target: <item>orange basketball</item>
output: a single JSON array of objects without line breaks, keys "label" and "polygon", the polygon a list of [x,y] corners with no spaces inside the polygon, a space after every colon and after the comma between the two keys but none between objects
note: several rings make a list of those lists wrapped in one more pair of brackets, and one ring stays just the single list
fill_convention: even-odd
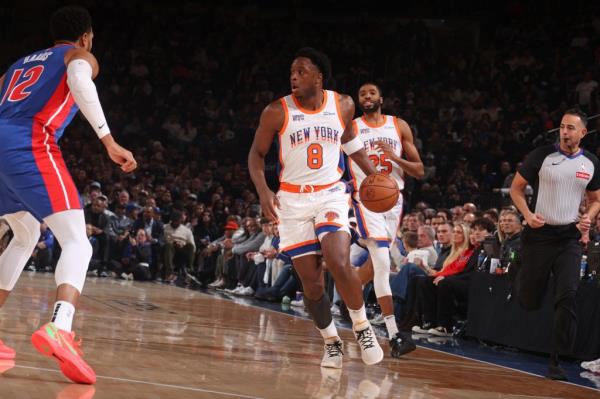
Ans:
[{"label": "orange basketball", "polygon": [[359,194],[361,202],[368,210],[378,213],[386,212],[394,207],[398,201],[400,192],[397,184],[395,180],[387,175],[381,173],[377,173],[371,175],[364,179],[359,189]]}]

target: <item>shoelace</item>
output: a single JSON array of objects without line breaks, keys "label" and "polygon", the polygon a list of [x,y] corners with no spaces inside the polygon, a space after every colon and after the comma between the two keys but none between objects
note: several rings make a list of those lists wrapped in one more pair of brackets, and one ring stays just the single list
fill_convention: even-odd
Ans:
[{"label": "shoelace", "polygon": [[370,328],[366,328],[366,329],[359,331],[356,332],[357,336],[357,340],[363,349],[364,350],[369,349],[374,347],[373,336]]},{"label": "shoelace", "polygon": [[[80,338],[76,342],[75,337],[75,333],[71,331],[70,335],[68,332],[67,336],[69,337],[72,344],[73,349],[77,352],[79,356],[83,356],[83,352],[81,348],[82,342],[82,338]],[[62,338],[66,340],[66,338],[62,337]]]},{"label": "shoelace", "polygon": [[334,357],[338,356],[343,355],[342,345],[342,341],[336,341],[336,342],[329,344],[325,344],[325,347],[328,357]]}]

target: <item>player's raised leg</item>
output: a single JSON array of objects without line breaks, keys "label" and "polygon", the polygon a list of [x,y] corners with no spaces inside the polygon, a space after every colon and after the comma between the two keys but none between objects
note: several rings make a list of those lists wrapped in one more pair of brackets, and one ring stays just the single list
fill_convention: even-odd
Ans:
[{"label": "player's raised leg", "polygon": [[[3,306],[7,298],[14,287],[31,253],[32,253],[40,235],[40,223],[29,213],[21,210],[20,212],[9,214],[3,216],[8,223],[13,233],[13,237],[5,250],[0,257],[0,307]],[[0,360],[13,359],[16,355],[14,350],[6,345],[0,340]]]}]

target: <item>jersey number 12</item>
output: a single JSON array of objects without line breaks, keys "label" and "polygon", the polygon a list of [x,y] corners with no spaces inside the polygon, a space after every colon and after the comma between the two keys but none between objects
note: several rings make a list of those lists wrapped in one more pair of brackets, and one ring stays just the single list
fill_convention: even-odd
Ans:
[{"label": "jersey number 12", "polygon": [[26,90],[37,83],[45,68],[41,65],[37,65],[24,72],[24,69],[15,69],[9,81],[7,89],[0,103],[1,105],[7,100],[11,102],[18,102],[28,97],[32,93]]}]

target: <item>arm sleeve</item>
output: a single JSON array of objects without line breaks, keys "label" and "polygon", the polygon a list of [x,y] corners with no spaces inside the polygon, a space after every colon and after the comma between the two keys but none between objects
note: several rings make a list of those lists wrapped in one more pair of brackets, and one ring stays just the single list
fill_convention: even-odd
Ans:
[{"label": "arm sleeve", "polygon": [[79,108],[90,124],[100,139],[109,134],[110,132],[106,119],[99,100],[97,90],[92,78],[92,67],[86,60],[80,59],[74,59],[67,65],[67,83],[75,101]]}]

